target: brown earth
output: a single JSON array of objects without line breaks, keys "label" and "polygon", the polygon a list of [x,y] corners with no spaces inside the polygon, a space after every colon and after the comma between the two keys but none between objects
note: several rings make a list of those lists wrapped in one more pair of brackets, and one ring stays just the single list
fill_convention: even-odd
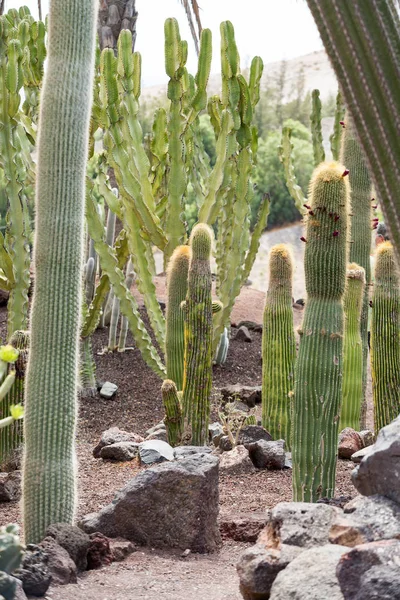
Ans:
[{"label": "brown earth", "polygon": [[[111,501],[116,491],[141,470],[136,460],[126,463],[112,463],[93,458],[92,451],[102,431],[114,425],[143,435],[146,430],[163,418],[160,394],[160,379],[145,365],[129,334],[127,346],[133,348],[123,353],[111,353],[99,354],[107,342],[108,329],[99,329],[93,337],[98,379],[112,381],[118,385],[118,392],[114,399],[106,400],[98,397],[81,401],[77,437],[77,450],[79,465],[79,500],[77,517],[100,509]],[[123,563],[116,563],[105,569],[84,573],[78,584],[49,589],[47,600],[126,600],[131,599],[164,600],[240,600],[235,564],[246,545],[232,542],[225,542],[220,552],[211,556],[190,555],[186,559],[173,552],[140,549]],[[249,511],[256,512],[272,506],[281,501],[291,501],[291,474],[290,470],[245,472],[239,471],[220,475],[220,510],[223,515]],[[218,388],[226,384],[261,385],[261,334],[252,332],[252,344],[232,340],[226,364],[222,367],[214,367],[213,411],[215,416],[218,403]],[[232,315],[232,322],[237,324],[242,318],[261,322],[264,293],[244,288]],[[350,480],[352,463],[338,460],[336,495],[356,495]],[[21,522],[20,511],[17,503],[0,504],[0,523]],[[295,324],[300,324],[302,312],[294,309]],[[5,320],[5,312],[0,312],[0,328]],[[160,300],[163,295],[162,282],[158,285]]]}]

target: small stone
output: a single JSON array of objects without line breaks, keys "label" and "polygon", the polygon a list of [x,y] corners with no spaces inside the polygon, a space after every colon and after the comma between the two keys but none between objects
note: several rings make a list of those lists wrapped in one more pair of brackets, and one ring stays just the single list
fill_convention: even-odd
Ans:
[{"label": "small stone", "polygon": [[249,471],[253,471],[254,469],[253,465],[249,457],[249,451],[243,446],[235,446],[231,451],[225,452],[221,455],[220,460],[220,472],[224,473],[236,470],[237,468],[244,469]]},{"label": "small stone", "polygon": [[113,397],[116,393],[118,389],[117,385],[107,381],[103,385],[100,391],[100,396],[106,399],[109,399]]},{"label": "small stone", "polygon": [[113,556],[113,560],[117,562],[121,562],[131,554],[137,550],[136,546],[130,541],[120,537],[118,538],[109,538],[110,548]]},{"label": "small stone", "polygon": [[252,338],[248,329],[246,326],[241,326],[237,331],[233,339],[239,341],[243,341],[248,343],[252,342]]},{"label": "small stone", "polygon": [[257,323],[253,321],[246,320],[244,321],[240,321],[236,326],[237,329],[239,329],[243,326],[247,328],[250,331],[254,331],[260,333],[261,333],[263,328],[262,324]]},{"label": "small stone", "polygon": [[146,437],[160,430],[162,430],[166,431],[166,426],[163,420],[154,426],[148,429],[145,433]]},{"label": "small stone", "polygon": [[100,451],[100,457],[103,459],[107,459],[115,461],[129,461],[135,458],[138,454],[139,450],[139,444],[132,442],[119,442],[103,447]]},{"label": "small stone", "polygon": [[93,456],[98,459],[100,456],[101,449],[106,446],[114,444],[120,442],[131,442],[140,443],[144,441],[143,437],[133,433],[121,430],[117,427],[113,427],[103,432],[100,440],[96,446],[93,451]]},{"label": "small stone", "polygon": [[149,440],[142,442],[139,446],[139,453],[140,461],[145,464],[151,464],[158,463],[166,461],[173,461],[175,457],[173,448],[166,442],[161,440]]},{"label": "small stone", "polygon": [[100,567],[110,565],[114,558],[113,552],[110,547],[110,540],[106,536],[98,532],[90,534],[90,545],[87,554],[87,570],[102,568]]},{"label": "small stone", "polygon": [[264,428],[258,425],[246,425],[241,428],[239,433],[238,440],[238,445],[243,445],[247,448],[249,444],[256,442],[260,440],[271,441],[272,437],[268,431]]},{"label": "small stone", "polygon": [[221,437],[219,444],[219,448],[224,452],[231,451],[233,448],[233,444],[229,437],[230,436],[225,435]]},{"label": "small stone", "polygon": [[351,460],[356,464],[357,464],[361,463],[362,459],[370,452],[371,446],[367,446],[358,451],[351,455]]},{"label": "small stone", "polygon": [[256,542],[258,536],[267,523],[268,517],[266,512],[258,512],[254,513],[248,513],[230,514],[220,518],[219,525],[220,532],[223,539],[232,539],[239,542]]},{"label": "small stone", "polygon": [[270,600],[323,600],[344,600],[340,589],[339,582],[336,576],[336,569],[340,559],[347,552],[348,548],[331,544],[306,550],[289,563],[287,567],[278,574],[271,588]]},{"label": "small stone", "polygon": [[17,501],[21,496],[21,471],[13,471],[9,473],[0,473],[0,502],[6,502]]},{"label": "small stone", "polygon": [[243,386],[239,384],[233,385],[228,385],[220,389],[221,394],[223,403],[239,400],[243,402],[250,408],[254,408],[256,404],[261,404],[262,398],[262,386]]},{"label": "small stone", "polygon": [[176,459],[179,459],[196,454],[208,454],[212,452],[212,448],[207,446],[179,446],[174,448],[174,455]]},{"label": "small stone", "polygon": [[168,430],[159,428],[159,429],[154,432],[146,437],[144,441],[155,440],[159,440],[163,441],[168,442],[168,436],[167,431]]},{"label": "small stone", "polygon": [[209,425],[209,437],[210,441],[212,441],[215,446],[218,447],[221,438],[224,434],[224,430],[222,424],[218,422],[215,422]]},{"label": "small stone", "polygon": [[77,582],[77,567],[65,549],[57,543],[55,539],[47,536],[40,544],[40,545],[44,550],[48,557],[47,565],[52,577],[52,584],[60,585],[64,585]]},{"label": "small stone", "polygon": [[28,544],[22,560],[21,566],[13,572],[13,576],[21,581],[25,594],[35,596],[44,596],[48,589],[52,580],[52,576],[48,567],[48,555],[40,546],[32,544]]},{"label": "small stone", "polygon": [[353,454],[363,448],[363,442],[361,438],[360,434],[353,429],[349,427],[341,431],[339,435],[338,457],[342,459],[350,459]]},{"label": "small stone", "polygon": [[352,480],[358,492],[366,496],[370,496],[379,494],[387,497],[400,504],[400,417],[398,417],[379,432],[376,443],[372,446],[370,451],[352,473]]},{"label": "small stone", "polygon": [[184,551],[181,555],[182,558],[186,558],[191,552],[191,551],[189,548],[185,550]]},{"label": "small stone", "polygon": [[285,444],[284,440],[266,441],[263,439],[248,445],[248,447],[250,458],[256,468],[265,469],[283,469],[285,465]]},{"label": "small stone", "polygon": [[359,434],[363,443],[363,448],[368,447],[374,444],[376,440],[376,437],[374,432],[370,430],[363,430],[359,432]]},{"label": "small stone", "polygon": [[336,573],[344,600],[398,600],[400,596],[400,542],[397,538],[388,540],[378,541],[357,546],[342,556],[337,566]]},{"label": "small stone", "polygon": [[89,536],[76,526],[64,523],[57,523],[49,526],[46,531],[46,537],[51,537],[55,539],[59,545],[63,547],[77,566],[78,571],[85,571],[87,568],[87,553],[90,546],[90,540]]}]

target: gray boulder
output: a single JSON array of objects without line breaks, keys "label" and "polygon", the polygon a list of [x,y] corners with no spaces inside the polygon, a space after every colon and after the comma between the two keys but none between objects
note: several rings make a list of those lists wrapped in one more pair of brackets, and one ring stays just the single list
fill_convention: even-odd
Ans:
[{"label": "gray boulder", "polygon": [[250,334],[249,329],[244,325],[242,325],[237,331],[233,338],[234,340],[247,342],[248,343],[252,342],[252,338]]},{"label": "gray boulder", "polygon": [[163,441],[168,442],[168,436],[166,428],[159,428],[145,438],[145,441],[152,440],[159,440]]},{"label": "gray boulder", "polygon": [[208,454],[212,452],[212,448],[207,446],[178,446],[173,449],[175,458],[178,459],[187,458],[185,457],[191,456],[195,454]]},{"label": "gray boulder", "polygon": [[351,460],[356,464],[357,464],[361,463],[362,459],[369,453],[372,447],[371,446],[367,446],[358,451],[351,455]]},{"label": "gray boulder", "polygon": [[352,473],[352,480],[355,486],[360,493],[365,496],[370,496],[378,494],[385,496],[400,504],[400,416],[380,431],[376,442],[370,451]]},{"label": "gray boulder", "polygon": [[117,385],[107,381],[102,386],[100,390],[100,396],[106,399],[109,399],[113,397],[116,393],[118,389]]},{"label": "gray boulder", "polygon": [[138,455],[139,449],[138,450],[139,444],[134,442],[119,442],[103,447],[100,451],[100,457],[104,459],[112,460],[117,461],[129,461],[133,459]]},{"label": "gray boulder", "polygon": [[285,466],[285,444],[284,440],[268,441],[262,439],[258,441],[247,445],[249,452],[250,458],[256,468],[265,469],[283,469]]},{"label": "gray boulder", "polygon": [[142,442],[139,446],[139,453],[140,461],[145,464],[151,464],[174,460],[175,457],[173,448],[165,441],[154,439],[156,440],[149,440]]},{"label": "gray boulder", "polygon": [[166,426],[163,420],[147,430],[145,433],[146,438],[156,432],[162,430],[166,431]]},{"label": "gray boulder", "polygon": [[160,464],[141,472],[117,493],[112,503],[97,513],[93,513],[83,518],[80,525],[87,533],[100,532],[109,537],[122,537],[142,545],[149,545],[153,547],[175,547],[183,550],[188,549],[194,552],[212,552],[216,550],[220,542],[217,520],[219,507],[218,478],[218,458],[211,455],[197,454],[177,461]]},{"label": "gray boulder", "polygon": [[93,456],[98,459],[100,456],[101,449],[106,446],[121,442],[130,442],[139,443],[145,441],[142,437],[134,433],[121,430],[117,427],[112,427],[105,431],[102,435],[100,440],[96,446],[93,451]]},{"label": "gray boulder", "polygon": [[238,438],[238,445],[243,445],[247,448],[249,444],[254,443],[260,440],[271,441],[272,437],[268,431],[264,427],[257,425],[246,425],[240,430]]},{"label": "gray boulder", "polygon": [[21,496],[21,471],[13,471],[9,473],[0,473],[0,502],[4,502],[17,501]]},{"label": "gray boulder", "polygon": [[47,565],[52,577],[52,583],[58,585],[64,585],[77,582],[77,567],[65,549],[57,543],[55,539],[47,536],[40,544],[48,557]]},{"label": "gray boulder", "polygon": [[357,546],[341,557],[337,567],[336,572],[342,594],[345,600],[400,600],[400,541],[396,539],[369,543]]},{"label": "gray boulder", "polygon": [[224,434],[224,430],[222,424],[218,422],[215,422],[209,425],[209,438],[216,447],[218,447],[221,438]]},{"label": "gray boulder", "polygon": [[249,451],[243,446],[236,446],[230,451],[224,452],[220,457],[220,462],[219,467],[221,473],[225,473],[237,470],[238,468],[243,469],[247,471],[254,471],[254,467],[250,459],[249,455]]},{"label": "gray boulder", "polygon": [[228,452],[232,450],[233,448],[233,443],[229,437],[228,435],[224,435],[220,438],[219,445],[219,449],[224,452]]},{"label": "gray boulder", "polygon": [[48,555],[41,547],[33,544],[28,544],[22,560],[22,565],[11,574],[22,582],[23,589],[26,595],[37,596],[44,596],[48,589],[52,580],[52,576],[48,566]]},{"label": "gray boulder", "polygon": [[289,563],[287,567],[278,574],[273,584],[269,598],[273,600],[343,600],[344,597],[340,589],[339,582],[336,576],[336,568],[339,561],[348,548],[336,545],[327,545],[319,547],[312,548],[305,551]]},{"label": "gray boulder", "polygon": [[113,560],[118,562],[123,561],[125,558],[137,550],[136,546],[130,541],[123,538],[112,538],[109,540],[110,544],[110,548],[113,556]]},{"label": "gray boulder", "polygon": [[64,523],[57,523],[49,526],[46,531],[46,537],[54,538],[58,544],[64,548],[77,566],[78,571],[85,571],[87,568],[87,555],[90,544],[90,540],[89,536],[76,526]]}]

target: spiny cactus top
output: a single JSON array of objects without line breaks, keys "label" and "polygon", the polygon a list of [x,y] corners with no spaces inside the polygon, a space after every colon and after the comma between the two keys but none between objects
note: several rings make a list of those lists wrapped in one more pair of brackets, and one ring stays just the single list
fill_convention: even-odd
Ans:
[{"label": "spiny cactus top", "polygon": [[280,284],[291,283],[293,272],[293,264],[291,255],[288,247],[284,244],[277,244],[271,249],[269,258],[270,276],[270,283],[278,283]]},{"label": "spiny cactus top", "polygon": [[190,244],[192,251],[193,259],[208,260],[210,259],[212,241],[213,237],[213,233],[211,228],[207,225],[203,223],[199,223],[193,228],[192,233],[190,239]]}]

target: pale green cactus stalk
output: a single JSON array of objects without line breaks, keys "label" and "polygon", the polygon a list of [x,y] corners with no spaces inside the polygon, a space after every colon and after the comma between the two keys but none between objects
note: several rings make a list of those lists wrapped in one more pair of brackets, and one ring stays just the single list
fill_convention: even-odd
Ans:
[{"label": "pale green cactus stalk", "polygon": [[371,338],[371,356],[374,408],[374,423],[376,432],[387,425],[398,416],[400,409],[400,340],[399,336],[400,322],[400,295],[399,288],[400,280],[393,247],[390,242],[384,242],[378,246],[375,259],[375,278],[372,303]]},{"label": "pale green cactus stalk", "polygon": [[307,199],[297,181],[292,158],[293,145],[291,141],[291,135],[292,131],[290,127],[284,127],[282,130],[282,136],[281,143],[278,149],[279,158],[283,165],[286,183],[289,192],[294,202],[296,207],[300,214],[305,215],[306,211],[305,205],[307,204]]},{"label": "pale green cactus stalk", "polygon": [[341,142],[343,130],[343,125],[345,114],[345,108],[340,90],[339,90],[337,95],[336,102],[333,131],[330,137],[330,141],[331,149],[333,160],[339,160],[341,146]]},{"label": "pale green cactus stalk", "polygon": [[34,261],[35,285],[31,316],[31,332],[30,359],[28,363],[25,403],[25,448],[23,478],[23,507],[25,539],[29,543],[39,543],[50,524],[59,522],[72,523],[75,514],[76,494],[75,428],[77,408],[78,369],[80,322],[82,299],[82,277],[84,218],[84,187],[92,90],[97,2],[93,0],[50,0],[49,54],[44,86],[41,97],[36,204],[35,249]]},{"label": "pale green cactus stalk", "polygon": [[361,322],[364,292],[365,288],[365,270],[354,262],[347,266],[347,282],[344,297],[344,311],[345,317],[343,359],[343,400],[340,418],[340,431],[348,427],[360,431],[360,421],[363,392],[363,347],[361,333]]},{"label": "pale green cactus stalk", "polygon": [[[129,326],[128,320],[123,314],[121,318],[119,341],[118,344],[118,352],[124,352],[126,347],[126,342],[127,334]],[[127,289],[130,290],[132,286],[135,279],[135,272],[130,258],[127,265],[126,274],[126,279],[125,281]]]},{"label": "pale green cactus stalk", "polygon": [[321,120],[322,117],[321,112],[322,106],[320,98],[320,92],[317,88],[312,91],[312,110],[310,119],[311,123],[311,130],[313,147],[314,161],[314,165],[317,166],[325,160],[325,153],[323,143]]},{"label": "pale green cactus stalk", "polygon": [[163,403],[166,414],[164,421],[167,429],[168,443],[173,447],[180,445],[183,433],[183,429],[184,425],[181,402],[177,388],[174,382],[168,379],[163,382],[161,390]]},{"label": "pale green cactus stalk", "polygon": [[334,495],[337,452],[338,429],[342,399],[343,341],[343,297],[345,286],[348,249],[348,217],[350,189],[347,170],[339,162],[321,164],[314,172],[310,186],[310,206],[305,237],[305,271],[307,298],[302,326],[299,351],[295,371],[292,449],[293,471],[293,495],[295,501],[315,502],[321,497],[330,497]]}]

